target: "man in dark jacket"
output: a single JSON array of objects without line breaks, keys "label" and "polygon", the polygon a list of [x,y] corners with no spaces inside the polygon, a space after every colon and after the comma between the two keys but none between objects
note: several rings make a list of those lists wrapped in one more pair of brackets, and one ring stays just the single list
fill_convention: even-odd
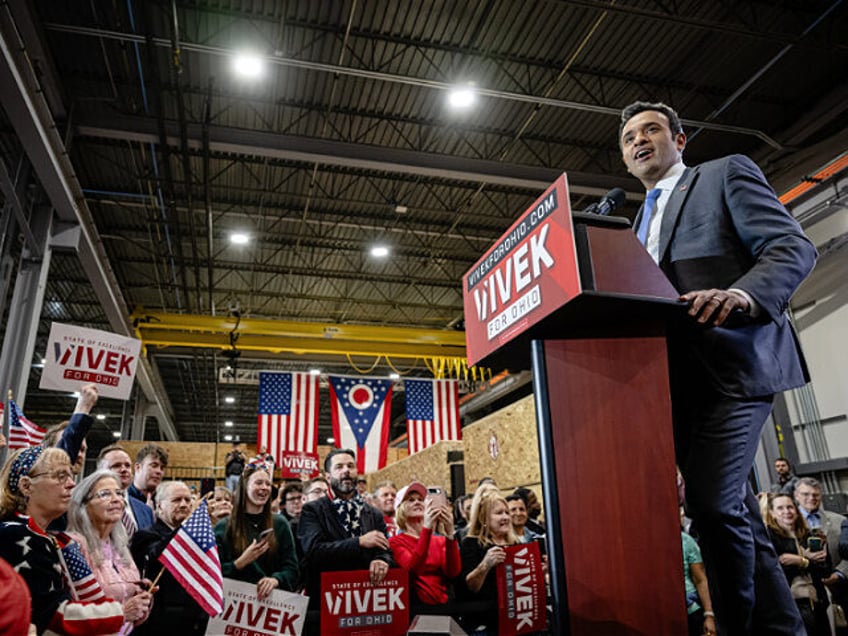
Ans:
[{"label": "man in dark jacket", "polygon": [[[303,570],[306,576],[306,588],[310,601],[310,610],[316,610],[320,608],[321,574],[326,571],[369,570],[372,583],[376,584],[384,579],[392,561],[383,515],[375,508],[365,503],[356,489],[357,469],[354,451],[347,449],[333,449],[325,459],[324,466],[333,494],[333,499],[325,497],[306,503],[302,509],[298,531],[299,540],[304,554]],[[310,617],[307,626],[308,633],[319,633],[317,622]]]}]

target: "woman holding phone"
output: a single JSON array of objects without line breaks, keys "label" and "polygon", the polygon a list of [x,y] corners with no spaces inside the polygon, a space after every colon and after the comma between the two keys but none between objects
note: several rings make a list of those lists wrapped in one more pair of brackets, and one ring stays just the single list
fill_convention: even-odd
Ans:
[{"label": "woman holding phone", "polygon": [[827,615],[828,597],[822,581],[832,570],[828,553],[821,536],[812,535],[791,496],[783,494],[768,493],[761,501],[761,510],[765,524],[796,603],[799,609],[809,636],[827,636],[831,634]]},{"label": "woman holding phone", "polygon": [[243,472],[236,488],[232,515],[216,524],[215,533],[224,577],[256,583],[258,598],[265,599],[275,588],[293,592],[299,586],[299,570],[294,539],[288,522],[283,515],[271,513],[271,475],[266,464],[251,464]]},{"label": "woman holding phone", "polygon": [[410,587],[412,592],[411,615],[419,613],[422,607],[448,603],[448,583],[459,574],[461,567],[459,550],[455,535],[453,517],[450,507],[442,496],[428,497],[428,491],[421,482],[414,481],[399,490],[395,498],[396,522],[402,532],[390,538],[389,543],[396,562],[410,573]]}]

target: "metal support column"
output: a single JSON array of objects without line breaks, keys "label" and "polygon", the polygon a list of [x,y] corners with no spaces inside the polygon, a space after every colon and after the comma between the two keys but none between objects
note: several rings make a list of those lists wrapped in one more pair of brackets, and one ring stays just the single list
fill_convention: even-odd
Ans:
[{"label": "metal support column", "polygon": [[40,255],[35,253],[29,246],[25,246],[22,252],[9,313],[0,359],[0,389],[4,393],[12,389],[16,402],[23,407],[32,362],[39,318],[42,307],[51,254],[49,243],[53,214],[52,208],[43,205],[34,207],[30,227],[39,247]]}]

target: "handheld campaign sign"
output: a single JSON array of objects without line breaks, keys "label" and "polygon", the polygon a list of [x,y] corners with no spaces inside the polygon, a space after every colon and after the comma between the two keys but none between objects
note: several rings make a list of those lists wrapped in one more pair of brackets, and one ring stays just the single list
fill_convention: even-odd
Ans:
[{"label": "handheld campaign sign", "polygon": [[409,588],[407,571],[400,568],[390,568],[383,582],[376,586],[371,584],[368,570],[325,572],[321,574],[321,636],[399,636],[405,634],[409,625]]},{"label": "handheld campaign sign", "polygon": [[546,589],[538,542],[505,547],[506,559],[496,570],[499,607],[499,636],[511,636],[544,630],[546,626]]},{"label": "handheld campaign sign", "polygon": [[209,620],[205,636],[300,636],[303,630],[309,599],[305,596],[275,589],[267,598],[260,601],[257,597],[256,584],[223,578],[224,598],[224,613]]},{"label": "handheld campaign sign", "polygon": [[468,363],[474,365],[579,294],[580,288],[566,176],[562,175],[507,231],[477,262],[463,277],[464,312]]},{"label": "handheld campaign sign", "polygon": [[130,395],[136,371],[141,345],[139,340],[108,332],[53,322],[51,326],[44,367],[38,388],[77,391],[81,384],[94,383],[100,396],[127,400]]}]

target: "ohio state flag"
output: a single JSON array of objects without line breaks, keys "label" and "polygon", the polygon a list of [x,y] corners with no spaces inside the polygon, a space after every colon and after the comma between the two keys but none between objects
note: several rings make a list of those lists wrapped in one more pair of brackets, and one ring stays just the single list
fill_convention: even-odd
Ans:
[{"label": "ohio state flag", "polygon": [[385,466],[391,415],[392,380],[368,377],[328,376],[330,388],[333,431],[336,446],[340,448],[350,448],[356,451],[358,473],[362,474],[375,471]]}]

